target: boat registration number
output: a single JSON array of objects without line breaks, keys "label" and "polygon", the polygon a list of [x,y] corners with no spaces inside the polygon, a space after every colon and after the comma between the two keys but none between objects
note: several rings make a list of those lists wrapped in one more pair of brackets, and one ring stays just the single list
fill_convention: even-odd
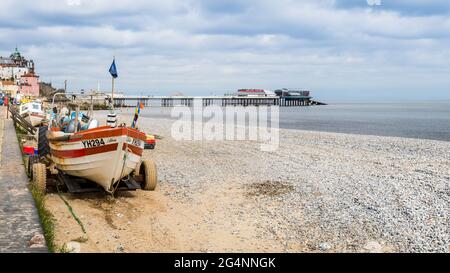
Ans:
[{"label": "boat registration number", "polygon": [[132,144],[132,145],[137,146],[141,146],[141,141],[138,139],[133,139]]},{"label": "boat registration number", "polygon": [[82,141],[84,148],[90,148],[97,147],[105,145],[105,141],[102,139],[94,139],[90,140]]},{"label": "boat registration number", "polygon": [[141,140],[129,137],[127,139],[127,143],[132,145],[135,146],[136,146],[140,147],[142,142],[141,141]]}]

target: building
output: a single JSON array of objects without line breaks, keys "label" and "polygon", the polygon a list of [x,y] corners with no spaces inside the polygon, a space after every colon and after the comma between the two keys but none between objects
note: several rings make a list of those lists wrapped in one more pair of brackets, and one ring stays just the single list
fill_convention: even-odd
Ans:
[{"label": "building", "polygon": [[0,78],[1,84],[0,89],[2,93],[6,93],[14,95],[19,91],[26,96],[39,96],[39,77],[35,73],[35,66],[33,60],[28,60],[22,56],[17,47],[16,47],[14,52],[8,57],[0,57]]},{"label": "building", "polygon": [[29,96],[38,97],[39,95],[39,77],[32,72],[31,72],[21,76],[19,82],[19,88],[20,94],[24,95],[25,96]]},{"label": "building", "polygon": [[17,93],[19,87],[15,82],[8,80],[0,80],[0,93],[4,94],[8,94],[12,96],[15,96]]},{"label": "building", "polygon": [[301,97],[310,98],[310,94],[311,92],[307,90],[298,89],[282,88],[283,89],[279,89],[275,90],[275,94],[278,96],[283,97]]},{"label": "building", "polygon": [[237,93],[236,94],[237,96],[254,97],[272,97],[276,96],[275,93],[269,90],[259,89],[239,89]]}]

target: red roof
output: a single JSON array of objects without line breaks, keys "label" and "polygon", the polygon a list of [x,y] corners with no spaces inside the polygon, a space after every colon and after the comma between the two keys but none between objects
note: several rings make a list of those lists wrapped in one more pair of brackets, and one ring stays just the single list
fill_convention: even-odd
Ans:
[{"label": "red roof", "polygon": [[1,80],[2,84],[6,86],[7,85],[14,85],[16,84],[12,81],[4,80],[6,81],[2,81]]},{"label": "red roof", "polygon": [[36,78],[40,77],[34,74],[35,73],[29,72],[31,73],[27,73],[23,75],[21,76],[23,77],[38,77]]},{"label": "red roof", "polygon": [[262,89],[239,89],[238,92],[254,93],[264,93],[264,90]]}]

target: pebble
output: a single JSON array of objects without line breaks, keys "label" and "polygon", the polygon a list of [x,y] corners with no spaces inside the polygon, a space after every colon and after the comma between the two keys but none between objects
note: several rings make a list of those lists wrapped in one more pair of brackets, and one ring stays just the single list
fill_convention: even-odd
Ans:
[{"label": "pebble", "polygon": [[73,253],[80,253],[81,249],[81,244],[79,242],[75,242],[71,241],[72,242],[67,243],[66,248],[68,252]]},{"label": "pebble", "polygon": [[30,239],[29,244],[30,248],[38,248],[45,247],[46,244],[44,236],[41,234],[36,234]]},{"label": "pebble", "polygon": [[327,243],[320,243],[322,244],[318,244],[320,245],[318,246],[321,251],[327,251],[331,249],[332,248],[331,244]]},{"label": "pebble", "polygon": [[364,247],[365,250],[371,253],[380,253],[384,252],[382,250],[383,247],[378,242],[374,241],[369,241]]},{"label": "pebble", "polygon": [[116,247],[116,251],[119,252],[123,252],[125,250],[124,246],[123,246],[120,244]]}]

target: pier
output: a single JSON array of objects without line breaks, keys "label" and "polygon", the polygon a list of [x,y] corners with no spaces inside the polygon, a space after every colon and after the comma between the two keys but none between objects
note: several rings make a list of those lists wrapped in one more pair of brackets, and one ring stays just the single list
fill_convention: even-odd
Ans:
[{"label": "pier", "polygon": [[146,106],[159,106],[163,107],[186,106],[190,107],[194,105],[194,100],[201,100],[202,105],[205,106],[216,105],[224,107],[229,106],[269,106],[292,107],[319,105],[324,105],[326,104],[314,100],[310,97],[296,96],[285,97],[271,96],[258,97],[246,96],[206,96],[202,97],[188,96],[123,96],[114,98],[114,105],[117,107],[134,107],[138,102],[142,103]]}]

